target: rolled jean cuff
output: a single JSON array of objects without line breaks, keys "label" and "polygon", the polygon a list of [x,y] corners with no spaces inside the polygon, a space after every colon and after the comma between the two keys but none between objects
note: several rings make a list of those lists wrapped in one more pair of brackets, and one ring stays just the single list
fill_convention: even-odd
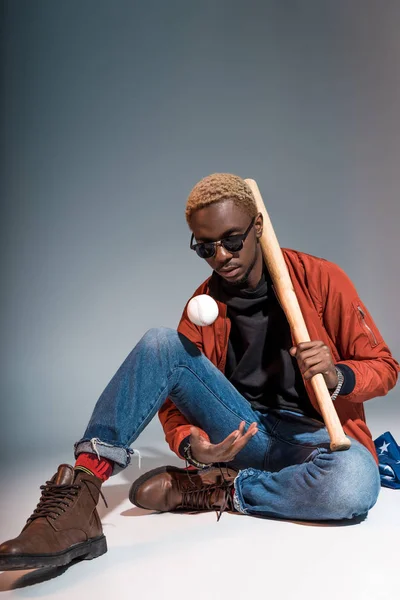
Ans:
[{"label": "rolled jean cuff", "polygon": [[89,439],[84,439],[80,440],[74,444],[74,452],[75,460],[79,454],[84,453],[96,454],[98,458],[103,457],[113,462],[114,464],[112,475],[115,475],[124,469],[130,464],[131,456],[135,451],[133,449],[120,446],[116,446],[103,441],[98,438],[93,438]]},{"label": "rolled jean cuff", "polygon": [[233,500],[234,508],[239,512],[243,514],[249,514],[244,505],[244,501],[243,496],[240,489],[240,480],[241,476],[247,477],[248,475],[252,475],[254,471],[251,469],[246,469],[239,472],[234,481],[234,486],[235,492],[233,496]]}]

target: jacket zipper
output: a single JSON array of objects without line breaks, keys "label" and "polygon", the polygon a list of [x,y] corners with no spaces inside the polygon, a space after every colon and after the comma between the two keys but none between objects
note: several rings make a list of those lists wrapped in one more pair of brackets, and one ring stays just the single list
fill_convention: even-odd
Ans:
[{"label": "jacket zipper", "polygon": [[361,307],[357,306],[358,310],[361,316],[362,323],[364,327],[367,331],[367,335],[369,335],[370,339],[374,345],[378,345],[378,342],[374,333],[367,323],[365,318],[365,314]]}]

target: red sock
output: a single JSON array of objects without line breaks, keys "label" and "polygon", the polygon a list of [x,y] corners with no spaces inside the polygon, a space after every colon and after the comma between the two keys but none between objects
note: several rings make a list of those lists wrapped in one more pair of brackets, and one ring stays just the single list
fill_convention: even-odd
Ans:
[{"label": "red sock", "polygon": [[92,474],[100,479],[104,482],[111,476],[113,469],[114,462],[102,457],[98,458],[96,454],[88,453],[80,453],[76,461],[74,468],[80,470],[88,472]]}]

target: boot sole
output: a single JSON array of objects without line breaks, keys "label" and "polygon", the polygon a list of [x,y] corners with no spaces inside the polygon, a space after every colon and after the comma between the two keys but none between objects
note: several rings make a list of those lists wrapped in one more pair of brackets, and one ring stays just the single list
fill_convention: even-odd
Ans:
[{"label": "boot sole", "polygon": [[[211,471],[217,470],[219,475],[220,471],[217,467],[211,467],[208,471],[198,470],[192,470],[188,471],[184,469],[173,466],[161,466],[163,467],[156,468],[140,476],[131,486],[129,493],[129,499],[131,503],[140,508],[147,510],[153,510],[138,503],[136,499],[136,495],[139,487],[149,479],[161,473],[170,472],[189,473],[189,475],[197,475],[202,472],[205,474]],[[238,471],[227,467],[223,467],[224,473],[229,477],[236,477]]]},{"label": "boot sole", "polygon": [[29,569],[64,566],[78,558],[85,560],[91,560],[100,556],[107,552],[107,544],[105,536],[103,535],[75,545],[62,552],[49,554],[40,554],[0,555],[0,571]]}]

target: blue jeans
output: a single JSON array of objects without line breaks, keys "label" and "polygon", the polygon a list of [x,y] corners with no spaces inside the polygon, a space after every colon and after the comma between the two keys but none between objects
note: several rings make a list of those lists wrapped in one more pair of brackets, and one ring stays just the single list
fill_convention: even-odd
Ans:
[{"label": "blue jeans", "polygon": [[169,396],[188,421],[207,432],[212,443],[219,443],[244,420],[248,424],[258,422],[258,432],[229,465],[240,470],[235,482],[235,506],[245,514],[304,520],[346,519],[366,514],[376,502],[380,488],[379,471],[372,455],[363,445],[353,439],[351,449],[343,452],[330,452],[327,430],[321,422],[288,411],[276,410],[263,414],[253,410],[249,402],[239,393],[222,373],[184,336],[171,329],[157,328],[148,331],[128,356],[107,386],[98,400],[83,438],[75,444],[75,457],[81,452],[93,452],[94,445],[99,455],[115,461],[114,473],[128,465],[132,451],[130,447]]}]

